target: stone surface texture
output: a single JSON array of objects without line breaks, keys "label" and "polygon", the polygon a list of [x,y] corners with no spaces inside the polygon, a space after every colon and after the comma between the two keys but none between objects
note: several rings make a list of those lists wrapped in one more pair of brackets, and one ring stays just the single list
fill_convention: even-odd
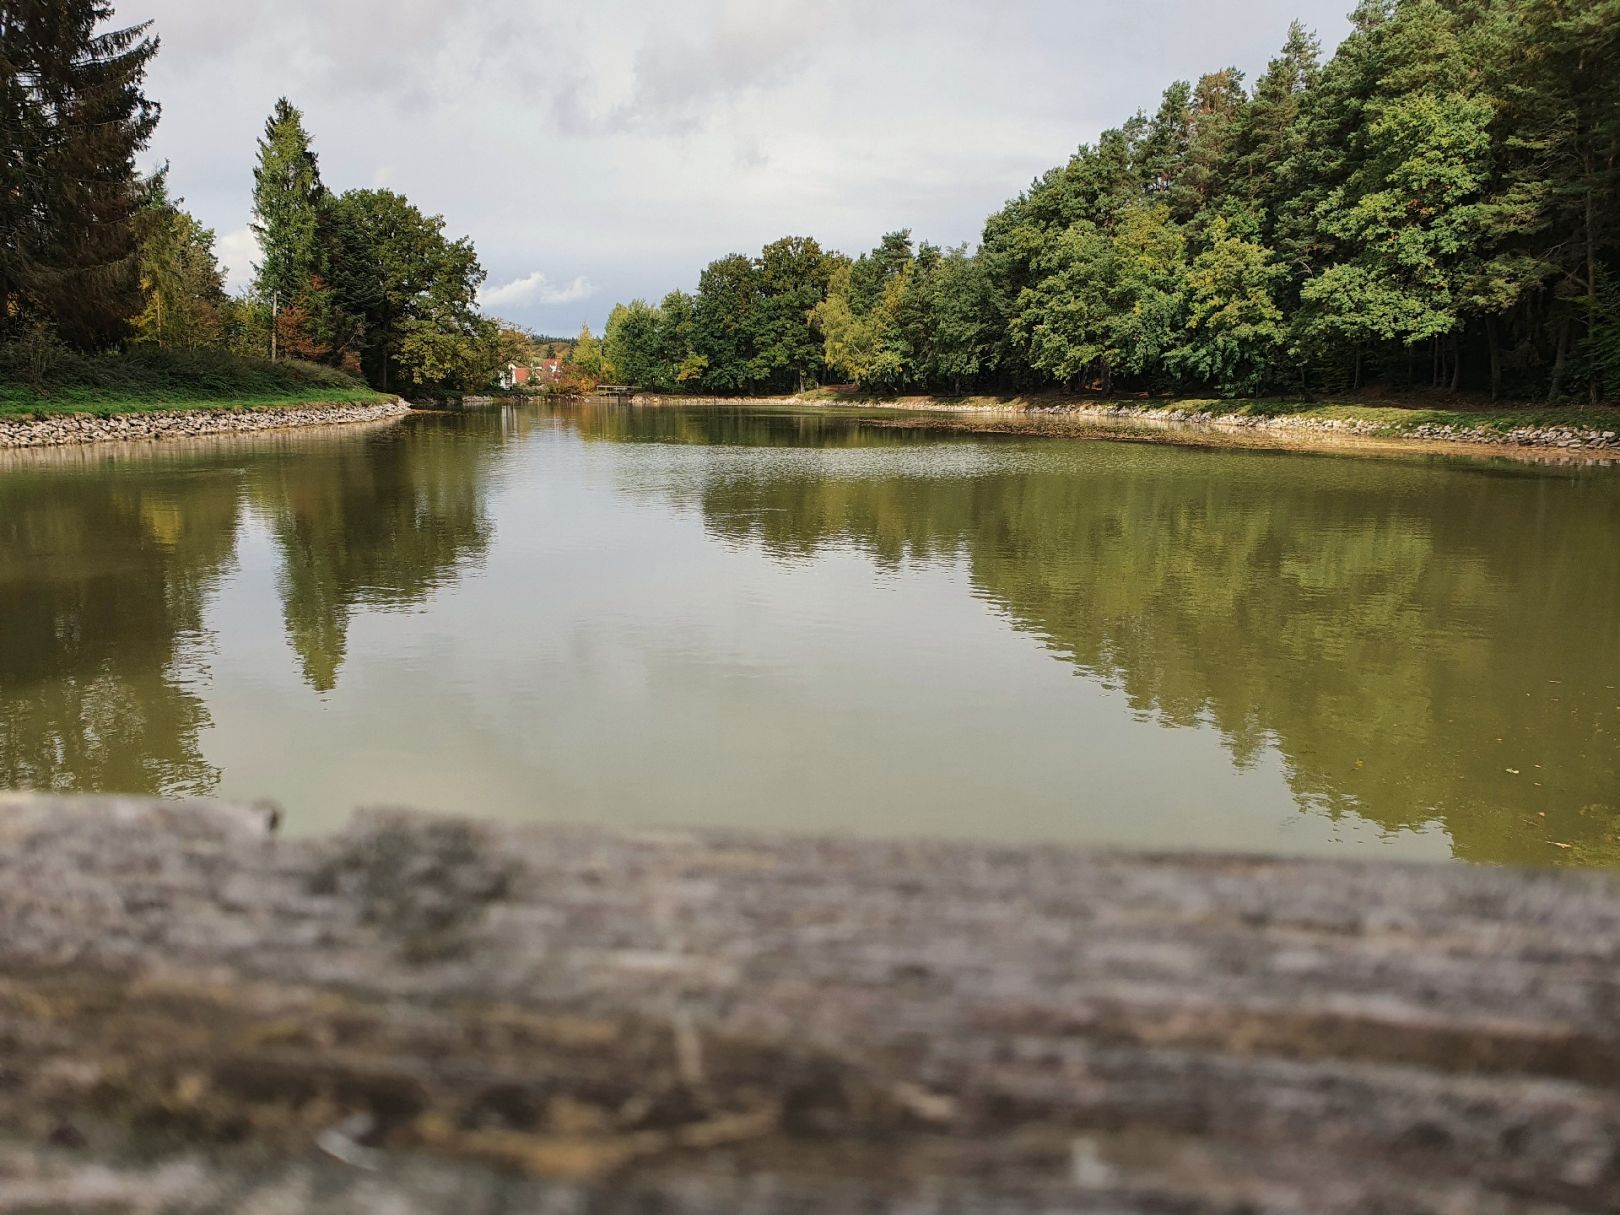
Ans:
[{"label": "stone surface texture", "polygon": [[218,804],[0,795],[0,1213],[348,1212],[521,1213],[1049,1212],[1481,1215],[1620,1211],[1620,878],[1606,874],[686,832],[523,827],[370,811],[331,837],[278,838],[262,810]]},{"label": "stone surface texture", "polygon": [[213,409],[199,408],[115,414],[105,417],[77,413],[46,416],[38,419],[0,418],[0,449],[68,446],[87,443],[144,441],[384,420],[406,416],[412,408],[400,399],[376,403],[313,403],[308,405]]}]

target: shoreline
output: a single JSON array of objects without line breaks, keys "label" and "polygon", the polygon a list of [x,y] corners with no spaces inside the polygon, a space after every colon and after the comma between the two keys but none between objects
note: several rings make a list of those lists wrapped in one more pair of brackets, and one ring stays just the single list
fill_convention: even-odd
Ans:
[{"label": "shoreline", "polygon": [[[643,406],[692,404],[759,405],[865,409],[946,415],[951,419],[940,427],[971,433],[1157,441],[1182,445],[1379,452],[1452,451],[1457,454],[1544,461],[1550,458],[1585,463],[1620,463],[1620,410],[1602,407],[1598,425],[1571,422],[1500,430],[1462,421],[1467,411],[1413,411],[1426,415],[1453,413],[1459,421],[1427,420],[1403,427],[1382,419],[1236,412],[1231,404],[1206,408],[1202,402],[1137,404],[1015,398],[999,401],[957,401],[932,397],[903,397],[884,400],[801,395],[726,398],[637,393],[628,402]],[[902,427],[908,423],[898,418],[883,424]]]},{"label": "shoreline", "polygon": [[227,435],[398,419],[412,412],[412,408],[398,397],[379,402],[345,402],[313,401],[286,405],[240,406],[222,405],[111,414],[63,413],[36,419],[0,418],[0,449],[13,450],[81,446],[112,442],[156,442],[213,435]]}]

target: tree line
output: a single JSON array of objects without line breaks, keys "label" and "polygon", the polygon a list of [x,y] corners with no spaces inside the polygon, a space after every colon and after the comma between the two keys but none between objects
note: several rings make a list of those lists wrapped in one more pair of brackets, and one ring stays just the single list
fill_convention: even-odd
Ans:
[{"label": "tree line", "polygon": [[651,388],[721,394],[787,390],[818,380],[852,381],[871,391],[1067,390],[1310,394],[1372,387],[1476,392],[1496,397],[1596,400],[1620,392],[1620,0],[1361,0],[1345,40],[1325,62],[1317,39],[1297,23],[1252,89],[1233,67],[1170,85],[1154,113],[1140,112],[1075,153],[986,220],[978,248],[940,249],[899,230],[853,260],[798,236],[709,264],[695,291],[615,307],[600,348],[604,374]]},{"label": "tree line", "polygon": [[159,45],[149,22],[98,33],[113,14],[110,0],[0,0],[0,361],[41,376],[52,362],[115,349],[221,352],[267,358],[294,357],[359,373],[377,388],[414,395],[481,389],[492,380],[498,354],[497,326],[478,312],[475,298],[485,275],[470,240],[447,238],[443,217],[426,215],[401,195],[385,190],[330,191],[325,187],[302,115],[286,98],[276,104],[258,144],[253,180],[253,228],[262,250],[251,288],[228,296],[210,231],[168,192],[166,168],[142,175],[135,164],[157,126],[161,107],[143,94],[144,74]]}]

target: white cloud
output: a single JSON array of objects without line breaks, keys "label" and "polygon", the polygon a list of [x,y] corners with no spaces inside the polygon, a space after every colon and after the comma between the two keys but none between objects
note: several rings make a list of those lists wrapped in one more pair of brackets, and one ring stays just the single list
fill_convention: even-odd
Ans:
[{"label": "white cloud", "polygon": [[147,80],[164,113],[146,163],[170,161],[172,186],[201,221],[217,230],[234,287],[247,282],[255,252],[247,230],[256,142],[278,95],[303,108],[326,185],[338,191],[384,183],[473,242],[494,279],[483,300],[516,322],[553,334],[600,326],[613,300],[660,299],[672,288],[692,289],[705,263],[794,232],[854,255],[901,226],[940,245],[977,241],[986,216],[1038,175],[1141,107],[1151,112],[1168,83],[1233,64],[1253,77],[1282,43],[1290,17],[1301,17],[1331,48],[1347,29],[1348,0],[1134,0],[1014,0],[994,6],[975,0],[592,0],[157,0],[114,0],[116,21],[151,16],[164,43]]},{"label": "white cloud", "polygon": [[244,227],[218,237],[216,243],[216,253],[226,276],[227,289],[234,292],[245,289],[251,284],[253,276],[253,264],[260,256],[261,250],[257,238],[250,228]]},{"label": "white cloud", "polygon": [[487,287],[479,293],[478,302],[485,309],[565,304],[585,299],[595,290],[585,276],[578,276],[563,286],[554,286],[543,272],[535,271],[527,275],[493,288]]}]

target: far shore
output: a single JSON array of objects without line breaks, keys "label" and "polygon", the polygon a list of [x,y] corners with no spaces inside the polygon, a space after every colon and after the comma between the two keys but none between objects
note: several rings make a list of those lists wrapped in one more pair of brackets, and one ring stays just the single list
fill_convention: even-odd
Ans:
[{"label": "far shore", "polygon": [[784,396],[712,397],[639,393],[627,399],[641,406],[718,405],[760,405],[891,410],[897,415],[931,413],[926,421],[898,416],[882,424],[896,427],[921,426],[975,433],[1142,441],[1194,446],[1381,451],[1450,449],[1459,453],[1544,461],[1620,462],[1620,406],[1471,406],[1445,407],[1309,402],[1281,399],[1106,399],[1061,395],[936,397],[928,396],[873,397],[825,389]]}]

